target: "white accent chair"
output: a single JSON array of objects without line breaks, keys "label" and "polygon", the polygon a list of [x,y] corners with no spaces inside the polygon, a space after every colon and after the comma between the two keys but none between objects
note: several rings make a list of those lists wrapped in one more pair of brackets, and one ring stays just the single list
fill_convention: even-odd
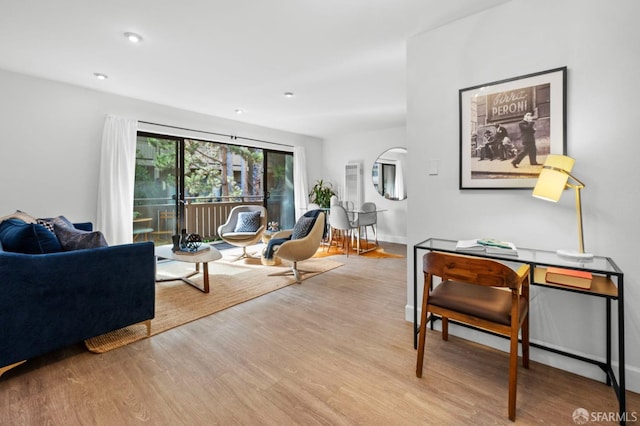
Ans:
[{"label": "white accent chair", "polygon": [[[270,274],[270,276],[293,275],[297,283],[301,282],[302,273],[312,273],[317,271],[302,270],[297,267],[298,262],[311,258],[317,251],[320,246],[324,232],[325,220],[325,216],[324,212],[320,212],[317,217],[313,226],[306,236],[301,238],[288,240],[281,244],[277,249],[274,256],[293,262],[291,270],[284,272]],[[292,234],[293,230],[284,230],[273,235],[272,239],[283,238],[287,238]]]},{"label": "white accent chair", "polygon": [[[266,228],[267,220],[267,211],[265,207],[257,205],[241,205],[233,208],[230,213],[226,223],[218,227],[218,234],[222,240],[234,246],[242,247],[242,254],[235,258],[233,262],[243,258],[255,258],[255,253],[248,254],[246,247],[257,243],[261,239],[262,235]],[[237,231],[236,228],[238,221],[239,214],[243,212],[255,212],[260,211],[260,221],[258,229],[252,232],[246,231]]]}]

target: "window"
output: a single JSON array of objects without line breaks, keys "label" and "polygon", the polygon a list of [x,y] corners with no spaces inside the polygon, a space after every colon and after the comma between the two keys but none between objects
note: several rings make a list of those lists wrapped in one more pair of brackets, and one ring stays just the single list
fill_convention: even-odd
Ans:
[{"label": "window", "polygon": [[134,241],[151,240],[159,244],[171,243],[171,236],[183,229],[190,233],[197,233],[207,240],[217,240],[217,227],[225,222],[231,209],[236,205],[245,204],[266,205],[268,212],[268,220],[278,222],[282,228],[292,228],[295,221],[295,209],[293,199],[293,155],[289,153],[231,144],[183,138],[178,138],[140,132],[137,141],[136,172],[134,199]]}]

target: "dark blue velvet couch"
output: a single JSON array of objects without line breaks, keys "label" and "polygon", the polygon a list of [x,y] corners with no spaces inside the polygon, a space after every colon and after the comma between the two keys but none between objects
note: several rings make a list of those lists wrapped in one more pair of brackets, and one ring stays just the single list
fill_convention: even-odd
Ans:
[{"label": "dark blue velvet couch", "polygon": [[[149,320],[154,317],[155,303],[155,260],[153,243],[148,242],[44,254],[24,254],[5,251],[0,248],[0,343],[0,375],[6,367],[62,347],[127,326]],[[91,230],[91,223],[75,225],[78,229]]]}]

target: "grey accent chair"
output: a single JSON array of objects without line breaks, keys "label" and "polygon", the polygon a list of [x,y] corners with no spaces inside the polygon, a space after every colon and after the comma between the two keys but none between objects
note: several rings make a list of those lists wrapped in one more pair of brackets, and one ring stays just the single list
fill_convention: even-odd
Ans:
[{"label": "grey accent chair", "polygon": [[376,230],[377,222],[377,208],[375,203],[371,202],[366,202],[361,206],[361,211],[358,215],[358,223],[359,227],[364,229],[365,238],[368,242],[367,227],[371,227],[374,234],[375,240],[375,244],[378,245],[377,234],[377,228]]},{"label": "grey accent chair", "polygon": [[336,246],[339,240],[341,241],[348,257],[349,255],[349,249],[350,241],[353,236],[353,231],[357,229],[357,224],[349,219],[347,212],[344,207],[338,204],[333,204],[330,209],[329,221],[331,229],[330,230],[330,237],[328,247],[329,250],[333,242],[336,241]]}]

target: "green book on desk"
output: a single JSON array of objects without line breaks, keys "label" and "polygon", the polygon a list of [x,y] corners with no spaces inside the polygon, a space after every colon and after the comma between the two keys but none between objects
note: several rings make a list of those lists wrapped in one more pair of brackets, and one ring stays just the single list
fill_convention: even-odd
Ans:
[{"label": "green book on desk", "polygon": [[482,251],[489,254],[497,254],[516,255],[518,254],[516,246],[513,243],[501,241],[495,239],[483,238],[484,239],[459,240],[456,246],[456,250],[463,251]]}]

